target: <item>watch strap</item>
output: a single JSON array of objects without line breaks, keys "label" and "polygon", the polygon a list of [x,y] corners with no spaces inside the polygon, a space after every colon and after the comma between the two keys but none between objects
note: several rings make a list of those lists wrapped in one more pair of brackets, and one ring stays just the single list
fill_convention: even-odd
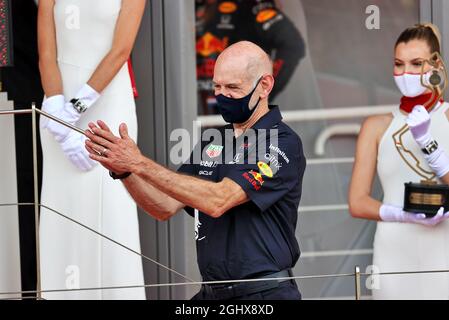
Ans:
[{"label": "watch strap", "polygon": [[80,113],[80,114],[85,112],[88,108],[88,107],[82,100],[78,99],[72,99],[70,101],[77,112]]},{"label": "watch strap", "polygon": [[422,152],[428,155],[429,155],[436,151],[437,150],[439,145],[438,145],[437,141],[434,140],[430,142],[426,147],[422,149]]},{"label": "watch strap", "polygon": [[111,177],[115,180],[123,180],[127,178],[132,174],[131,172],[127,172],[120,175],[117,174],[111,171],[109,171],[109,173],[110,177]]}]

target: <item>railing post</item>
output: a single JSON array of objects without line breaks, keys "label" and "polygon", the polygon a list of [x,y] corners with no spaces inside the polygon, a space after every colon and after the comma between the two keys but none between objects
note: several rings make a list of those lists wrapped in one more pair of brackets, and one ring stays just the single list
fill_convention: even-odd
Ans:
[{"label": "railing post", "polygon": [[355,268],[355,300],[360,300],[361,298],[361,277],[360,268],[361,267],[357,266]]},{"label": "railing post", "polygon": [[32,103],[32,133],[33,155],[33,163],[34,195],[35,224],[36,250],[36,256],[37,278],[36,288],[37,294],[37,298],[39,301],[42,297],[40,263],[40,246],[39,223],[39,210],[38,177],[37,140],[37,126],[36,107],[35,103]]}]

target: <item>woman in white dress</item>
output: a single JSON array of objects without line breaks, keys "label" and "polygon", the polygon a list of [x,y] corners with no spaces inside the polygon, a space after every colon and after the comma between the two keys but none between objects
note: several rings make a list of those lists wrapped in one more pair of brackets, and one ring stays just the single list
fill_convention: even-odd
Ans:
[{"label": "woman in white dress", "polygon": [[[350,212],[354,217],[378,221],[374,244],[374,253],[373,264],[378,272],[397,272],[439,270],[449,270],[449,215],[442,207],[436,216],[428,218],[423,214],[416,214],[403,211],[404,191],[404,183],[419,182],[423,179],[409,167],[401,158],[396,148],[392,135],[407,123],[411,131],[403,136],[403,145],[417,156],[425,170],[435,173],[440,183],[449,184],[449,120],[449,104],[442,101],[435,101],[436,107],[429,113],[423,106],[432,94],[420,82],[421,68],[424,60],[429,60],[434,52],[440,52],[441,45],[438,29],[432,24],[414,26],[404,31],[396,42],[394,73],[395,81],[404,96],[398,109],[390,114],[369,117],[364,123],[358,139],[355,164],[349,194]],[[432,273],[430,274],[396,275],[383,275],[374,278],[373,299],[449,299],[449,273]],[[371,198],[371,186],[377,170],[384,192],[383,203]],[[424,153],[422,149],[435,146],[435,140],[440,146],[429,155]]]},{"label": "woman in white dress", "polygon": [[[41,78],[46,97],[43,104],[43,110],[83,129],[87,129],[90,121],[103,119],[117,128],[121,122],[129,123],[133,138],[137,138],[137,122],[131,82],[126,63],[131,52],[145,7],[145,0],[39,0],[38,27]],[[135,203],[121,184],[113,181],[105,171],[90,160],[84,146],[85,137],[41,116],[41,135],[44,158],[41,203],[139,252],[140,244],[137,211]],[[144,284],[142,262],[140,257],[61,217],[49,210],[42,208],[40,225],[42,290],[51,290],[106,287],[115,286],[135,286]],[[146,299],[143,287],[135,289],[78,291],[42,294],[46,299]]]}]

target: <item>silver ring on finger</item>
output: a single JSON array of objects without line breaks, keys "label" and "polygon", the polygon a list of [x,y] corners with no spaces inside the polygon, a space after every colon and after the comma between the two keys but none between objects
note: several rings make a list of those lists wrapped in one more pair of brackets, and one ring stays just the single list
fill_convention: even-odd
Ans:
[{"label": "silver ring on finger", "polygon": [[108,149],[106,148],[104,148],[102,152],[100,154],[101,157],[107,157],[106,152],[107,154]]}]

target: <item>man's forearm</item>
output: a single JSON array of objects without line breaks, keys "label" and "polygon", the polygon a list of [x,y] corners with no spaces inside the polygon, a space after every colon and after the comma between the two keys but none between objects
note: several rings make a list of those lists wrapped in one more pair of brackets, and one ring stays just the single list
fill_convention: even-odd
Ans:
[{"label": "man's forearm", "polygon": [[138,175],[132,175],[123,181],[124,185],[130,194],[139,206],[149,214],[158,220],[163,221],[168,219],[185,206],[184,205],[156,188],[143,180]]},{"label": "man's forearm", "polygon": [[[143,156],[135,143],[128,135],[126,125],[122,124],[119,128],[121,139],[114,136],[106,124],[98,120],[99,128],[92,123],[88,124],[91,130],[86,130],[86,136],[90,139],[85,143],[92,159],[98,161],[109,170],[116,172],[131,172],[133,176],[137,176],[147,183],[153,186],[155,190],[147,188],[134,177],[128,177],[125,185],[136,200],[143,207],[150,212],[155,208],[159,210],[164,209],[164,215],[173,212],[173,201],[177,200],[176,206],[180,205],[193,207],[213,217],[219,217],[230,209],[248,201],[247,195],[239,185],[230,179],[224,179],[219,182],[212,182],[176,173]],[[160,208],[159,194],[155,192],[156,189],[164,194],[163,199],[171,199],[169,208]],[[99,155],[95,150],[102,150],[103,146],[108,146],[108,153],[103,156]],[[152,199],[150,204],[146,203],[146,198]],[[154,206],[155,202],[159,206]]]},{"label": "man's forearm", "polygon": [[197,209],[212,216],[215,214],[216,210],[222,207],[226,201],[226,197],[220,189],[220,184],[193,177],[176,173],[145,157],[140,166],[133,173],[140,177],[146,182],[152,185],[157,189],[180,202],[184,204]]}]

